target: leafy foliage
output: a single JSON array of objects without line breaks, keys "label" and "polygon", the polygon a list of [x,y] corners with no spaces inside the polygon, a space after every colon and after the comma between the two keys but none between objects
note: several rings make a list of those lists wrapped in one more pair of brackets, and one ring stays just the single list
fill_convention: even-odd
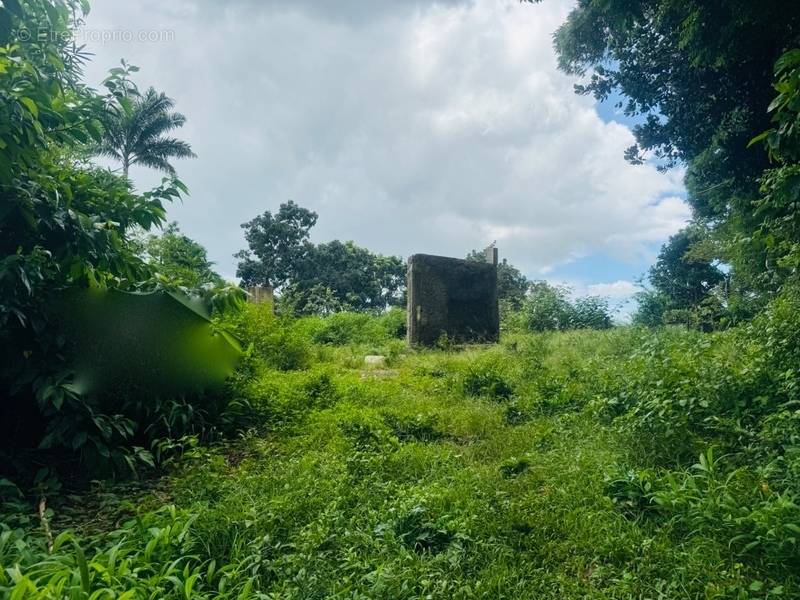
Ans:
[{"label": "leafy foliage", "polygon": [[[784,1],[774,0],[756,4],[740,1],[702,1],[662,0],[646,3],[607,2],[603,0],[580,1],[555,35],[555,45],[563,71],[582,78],[575,91],[603,100],[620,95],[617,105],[626,115],[643,121],[634,127],[636,142],[625,154],[633,164],[651,159],[665,169],[685,164],[688,198],[693,210],[695,227],[707,228],[709,254],[704,261],[683,261],[682,271],[716,260],[730,265],[726,296],[722,301],[708,290],[702,302],[695,298],[692,307],[675,307],[672,320],[708,327],[721,320],[733,322],[756,315],[794,273],[791,258],[786,258],[796,236],[793,223],[794,158],[786,153],[783,167],[771,170],[769,162],[791,146],[796,98],[796,47],[800,46],[800,18],[796,11],[786,14]],[[767,144],[767,154],[748,147],[749,139],[767,129],[757,139]],[[779,97],[770,103],[774,64]],[[680,240],[672,240],[664,252],[680,251]],[[659,305],[654,296],[647,296],[649,313]],[[710,271],[702,278],[714,288]],[[676,299],[662,296],[661,301],[670,304]],[[769,130],[771,112],[776,126]]]},{"label": "leafy foliage", "polygon": [[778,166],[765,171],[760,181],[762,197],[756,206],[756,213],[762,221],[761,228],[754,234],[751,243],[765,248],[767,266],[779,282],[788,279],[796,280],[800,261],[800,251],[798,247],[798,227],[800,220],[798,205],[800,198],[800,129],[798,125],[800,118],[800,48],[785,53],[775,64],[775,90],[779,93],[769,106],[773,127],[754,138],[750,144],[762,141],[770,157]]},{"label": "leafy foliage", "polygon": [[160,235],[149,234],[133,240],[138,249],[139,254],[159,275],[176,284],[191,290],[196,290],[204,286],[219,287],[224,286],[224,281],[213,269],[213,263],[208,259],[206,248],[180,232],[177,222],[170,222]]},{"label": "leafy foliage", "polygon": [[[73,369],[74,340],[66,334],[59,309],[68,293],[77,290],[120,290],[130,292],[181,288],[179,283],[156,277],[151,267],[139,257],[131,241],[133,234],[163,224],[166,204],[187,192],[181,181],[171,176],[151,191],[136,194],[128,180],[84,161],[92,147],[102,141],[103,125],[112,114],[128,110],[129,76],[135,69],[126,65],[112,72],[106,82],[107,93],[100,94],[80,81],[85,53],[71,41],[71,28],[78,25],[89,4],[68,0],[31,0],[23,2],[4,2],[0,10],[0,198],[0,383],[0,411],[3,455],[13,471],[28,450],[39,447],[52,463],[76,455],[108,472],[110,466],[132,470],[138,462],[152,463],[152,454],[133,438],[142,424],[132,418],[138,411],[107,411],[98,398],[84,395],[75,383]],[[157,421],[188,420],[205,412],[198,407],[185,404],[185,398],[152,401],[150,441],[156,439]],[[241,292],[227,288],[203,293],[203,300],[216,309],[238,304]],[[195,424],[188,421],[182,431],[192,430]]]},{"label": "leafy foliage", "polygon": [[242,225],[250,249],[236,254],[240,261],[237,272],[244,286],[263,285],[281,289],[280,309],[289,314],[328,314],[349,310],[382,310],[401,301],[405,280],[405,266],[400,258],[377,255],[350,242],[335,241],[316,245],[309,241],[309,230],[316,224],[317,214],[290,201],[281,205],[275,216],[269,211]]},{"label": "leafy foliage", "polygon": [[299,263],[303,262],[309,249],[309,231],[317,223],[318,214],[301,207],[291,200],[281,205],[275,216],[269,211],[242,225],[249,250],[243,250],[235,255],[240,260],[236,275],[241,278],[243,286],[261,285],[279,288],[288,284],[296,278],[296,271]]},{"label": "leafy foliage", "polygon": [[590,297],[578,298],[573,302],[568,298],[569,292],[567,288],[551,285],[543,281],[538,281],[530,284],[530,292],[522,304],[520,314],[522,327],[529,331],[544,331],[591,328],[596,329],[603,329],[611,327],[612,321],[607,301],[598,297]]},{"label": "leafy foliage", "polygon": [[[633,99],[628,111],[658,112],[637,131],[640,147],[653,149],[666,162],[689,160],[690,183],[718,186],[692,195],[698,215],[712,216],[713,234],[694,240],[690,229],[669,244],[655,268],[648,318],[669,321],[668,313],[717,309],[706,304],[720,280],[707,247],[740,248],[742,262],[766,255],[774,287],[755,277],[764,310],[750,321],[713,333],[677,328],[611,328],[607,304],[596,298],[569,301],[568,291],[537,282],[521,304],[519,330],[506,332],[499,346],[416,351],[401,343],[403,311],[378,312],[401,292],[393,283],[399,263],[339,242],[314,246],[307,238],[317,216],[292,204],[254,220],[241,276],[298,294],[297,311],[337,312],[327,317],[276,317],[268,305],[248,306],[240,315],[218,310],[217,330],[238,333],[248,350],[223,399],[148,398],[137,407],[108,411],[79,390],[65,359],[70,349],[51,304],[55,293],[85,289],[141,290],[182,288],[180,273],[159,279],[131,242],[132,232],[162,224],[165,203],[186,190],[173,178],[152,192],[136,194],[127,180],[76,159],[100,132],[92,122],[107,110],[126,109],[127,69],[112,74],[105,97],[79,83],[80,53],[61,37],[3,46],[0,64],[1,157],[0,244],[5,244],[0,276],[1,388],[17,402],[3,402],[3,442],[16,441],[18,423],[42,422],[34,442],[90,454],[106,466],[162,463],[170,472],[124,500],[102,483],[85,495],[71,496],[44,466],[24,491],[0,478],[0,593],[11,598],[94,597],[392,597],[618,597],[793,598],[800,594],[800,375],[800,293],[794,273],[798,54],[789,52],[778,63],[772,127],[761,138],[776,164],[760,180],[763,203],[754,219],[749,202],[761,158],[740,162],[741,139],[760,119],[754,110],[764,76],[757,70],[797,34],[797,16],[774,3],[621,3],[580,1],[557,38],[566,69],[595,68],[588,90],[603,96],[619,86]],[[5,0],[0,7],[0,43],[13,40],[20,28],[46,25],[64,33],[82,5],[66,1]],[[198,267],[206,258],[187,239],[172,239],[163,252]],[[242,433],[238,440],[207,446],[218,426]],[[386,355],[387,369],[370,369],[363,364],[365,353]],[[236,303],[236,291],[218,298],[208,290],[207,302]],[[2,458],[12,469],[21,458],[16,446]],[[338,312],[350,306],[375,309],[376,314]],[[778,34],[764,25],[780,18],[786,23]]]},{"label": "leafy foliage", "polygon": [[[797,319],[800,295],[787,290],[752,322],[711,334],[685,329],[615,329],[507,334],[499,346],[453,351],[400,351],[388,372],[373,373],[362,364],[365,351],[390,355],[393,344],[382,317],[361,314],[278,319],[266,308],[251,305],[243,314],[253,322],[237,331],[254,349],[232,387],[252,431],[219,447],[185,443],[167,478],[124,499],[103,488],[31,516],[30,501],[4,485],[0,549],[1,592],[46,596],[60,589],[167,597],[296,597],[343,595],[378,597],[456,596],[464,590],[477,597],[512,588],[516,598],[644,597],[656,590],[665,597],[756,598],[795,597],[800,585],[797,575],[800,478],[800,422],[797,418]],[[278,352],[291,346],[278,332],[305,343],[304,366],[280,371]],[[109,497],[102,511],[79,508],[86,498]],[[337,333],[337,344],[312,337],[326,330]],[[97,512],[110,516],[98,526]]]},{"label": "leafy foliage", "polygon": [[151,87],[142,95],[134,85],[129,84],[120,88],[115,102],[110,106],[103,123],[103,134],[102,141],[95,150],[97,154],[115,159],[122,164],[123,176],[127,178],[130,166],[137,164],[175,175],[175,169],[169,161],[174,158],[192,158],[196,157],[188,143],[173,137],[166,137],[167,133],[184,125],[186,120],[182,114],[173,112],[175,101]]},{"label": "leafy foliage", "polygon": [[695,225],[687,228],[670,237],[661,249],[656,263],[650,269],[648,278],[652,288],[639,294],[639,314],[634,315],[634,322],[651,326],[673,323],[680,323],[709,330],[719,325],[724,312],[723,304],[727,302],[726,278],[723,272],[704,255],[703,246],[708,240],[707,231]]}]

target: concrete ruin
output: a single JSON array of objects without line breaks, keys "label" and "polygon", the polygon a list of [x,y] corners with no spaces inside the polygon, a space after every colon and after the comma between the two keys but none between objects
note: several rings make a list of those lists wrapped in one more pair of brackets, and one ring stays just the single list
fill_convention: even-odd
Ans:
[{"label": "concrete ruin", "polygon": [[448,341],[458,343],[493,343],[499,340],[499,314],[497,288],[497,269],[498,255],[496,247],[486,248],[486,261],[482,262],[423,254],[411,255],[408,264],[407,299],[408,327],[407,340],[410,345],[433,346],[445,336]]}]

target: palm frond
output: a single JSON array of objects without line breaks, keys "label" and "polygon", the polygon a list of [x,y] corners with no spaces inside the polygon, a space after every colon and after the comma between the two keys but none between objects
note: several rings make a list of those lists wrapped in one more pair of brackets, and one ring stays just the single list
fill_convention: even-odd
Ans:
[{"label": "palm frond", "polygon": [[171,174],[175,174],[175,169],[166,159],[151,155],[145,155],[141,157],[136,157],[134,162],[139,165],[151,168]]},{"label": "palm frond", "polygon": [[196,156],[187,142],[171,137],[165,137],[164,134],[183,126],[186,121],[185,115],[172,111],[175,101],[151,87],[134,99],[132,111],[128,113],[122,109],[110,111],[105,126],[103,143],[93,150],[94,154],[110,157],[129,165],[136,164],[174,173],[174,169],[168,160],[175,158],[192,158]]},{"label": "palm frond", "polygon": [[196,156],[187,142],[173,138],[160,138],[148,144],[146,148],[146,154],[163,158],[195,158]]}]

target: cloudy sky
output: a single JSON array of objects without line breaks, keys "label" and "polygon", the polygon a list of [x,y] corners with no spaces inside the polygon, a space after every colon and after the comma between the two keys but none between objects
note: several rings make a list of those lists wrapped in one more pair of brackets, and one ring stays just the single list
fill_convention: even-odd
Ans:
[{"label": "cloudy sky", "polygon": [[[633,142],[628,122],[612,108],[573,94],[574,79],[557,71],[550,36],[567,15],[572,2],[549,0],[540,5],[522,5],[516,0],[340,0],[336,2],[305,0],[142,0],[135,2],[92,0],[92,12],[81,35],[95,56],[86,78],[97,85],[121,57],[140,67],[139,87],[152,85],[172,96],[189,121],[179,135],[191,143],[199,158],[177,163],[180,176],[191,189],[191,196],[168,211],[185,233],[204,244],[223,275],[233,278],[236,265],[232,255],[245,245],[240,224],[290,198],[320,214],[313,240],[350,239],[377,252],[405,256],[419,252],[459,256],[496,240],[501,254],[532,278],[570,283],[579,290],[621,298],[631,294],[634,280],[647,269],[662,242],[688,218],[680,172],[661,174],[651,165],[631,166],[623,160],[623,150]],[[144,189],[160,179],[158,174],[133,169],[136,185]]]}]

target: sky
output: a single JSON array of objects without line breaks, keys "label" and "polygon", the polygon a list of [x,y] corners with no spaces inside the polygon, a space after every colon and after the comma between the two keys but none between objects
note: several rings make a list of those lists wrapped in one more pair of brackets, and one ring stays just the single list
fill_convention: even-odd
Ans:
[{"label": "sky", "polygon": [[[630,121],[613,108],[613,100],[600,105],[573,92],[574,78],[558,71],[551,36],[567,15],[573,2],[550,0],[533,6],[513,0],[339,0],[335,2],[308,0],[138,0],[92,0],[92,11],[77,36],[95,56],[85,71],[89,83],[97,86],[122,57],[142,70],[135,76],[140,88],[152,85],[174,98],[188,122],[177,134],[191,144],[199,158],[174,163],[191,196],[169,208],[168,219],[178,221],[183,232],[203,244],[222,275],[233,280],[237,266],[232,254],[245,247],[241,224],[290,199],[320,215],[312,241],[351,240],[375,252],[404,256],[420,253],[460,256],[495,241],[501,254],[530,278],[569,284],[579,294],[599,294],[623,304],[636,289],[635,282],[654,260],[661,244],[689,219],[680,169],[660,174],[654,165],[629,166],[622,154],[633,141]],[[134,168],[131,175],[141,191],[160,181],[159,173]]]}]

